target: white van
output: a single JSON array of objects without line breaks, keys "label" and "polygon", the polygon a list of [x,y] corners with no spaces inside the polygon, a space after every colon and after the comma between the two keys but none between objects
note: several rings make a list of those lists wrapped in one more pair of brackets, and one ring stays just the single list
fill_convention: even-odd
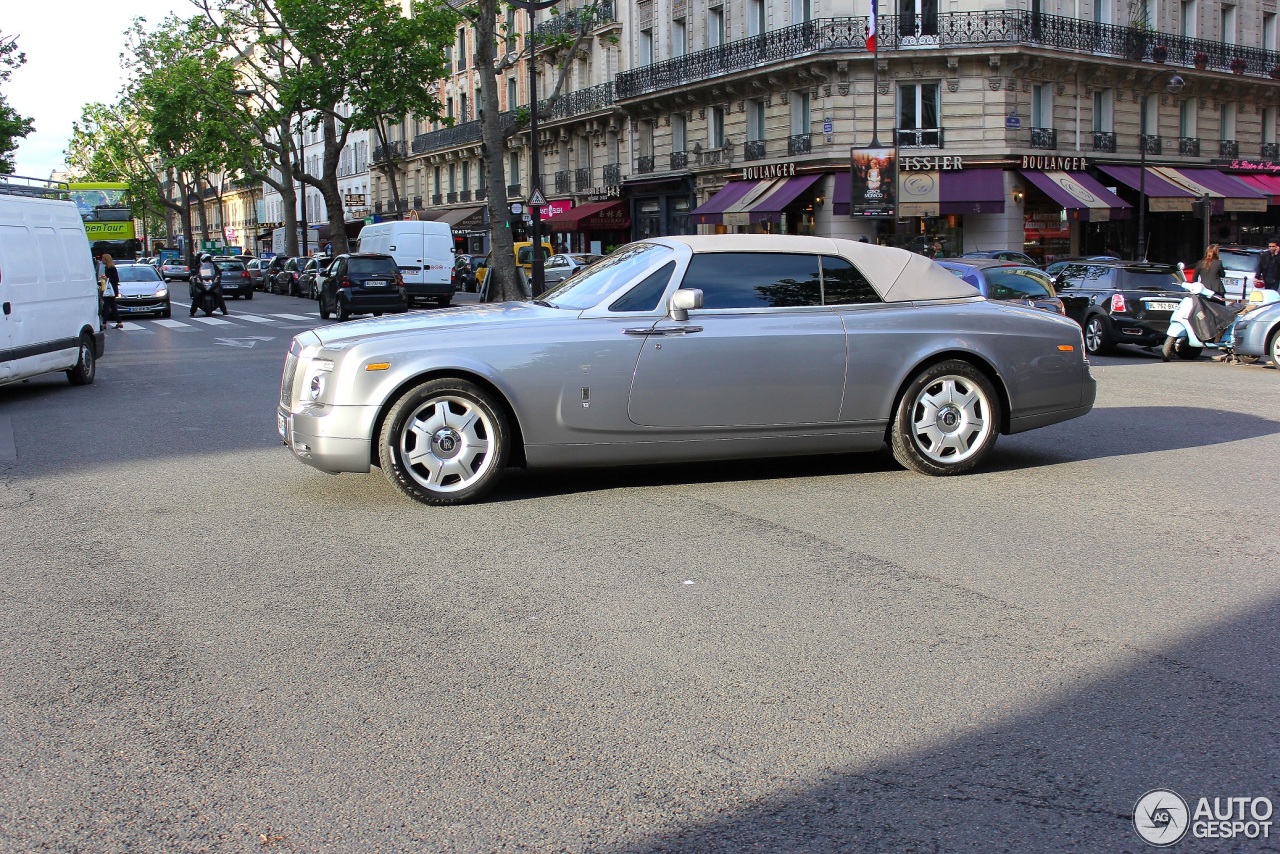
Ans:
[{"label": "white van", "polygon": [[395,260],[403,278],[410,305],[417,301],[433,300],[443,307],[449,305],[455,292],[451,274],[454,260],[454,245],[450,226],[445,223],[430,221],[397,221],[364,225],[359,238],[359,251],[363,253],[378,253],[391,255]]},{"label": "white van", "polygon": [[93,382],[97,360],[103,353],[104,336],[99,323],[99,300],[94,265],[83,222],[74,202],[65,199],[65,193],[28,178],[29,185],[19,185],[11,179],[0,183],[0,385],[55,371],[65,371],[72,384],[81,385]]}]

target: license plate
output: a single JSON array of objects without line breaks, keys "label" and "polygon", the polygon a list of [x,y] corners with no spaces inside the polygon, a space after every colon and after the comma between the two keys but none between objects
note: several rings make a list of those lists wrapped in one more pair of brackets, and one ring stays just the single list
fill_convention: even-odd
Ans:
[{"label": "license plate", "polygon": [[385,281],[373,280],[369,280],[364,283],[364,287],[386,287],[389,283]]},{"label": "license plate", "polygon": [[1174,302],[1148,302],[1147,305],[1149,309],[1159,311],[1173,311],[1177,309],[1178,304]]},{"label": "license plate", "polygon": [[279,434],[283,440],[288,441],[287,432],[287,421],[285,416],[281,413],[277,413],[278,429]]}]

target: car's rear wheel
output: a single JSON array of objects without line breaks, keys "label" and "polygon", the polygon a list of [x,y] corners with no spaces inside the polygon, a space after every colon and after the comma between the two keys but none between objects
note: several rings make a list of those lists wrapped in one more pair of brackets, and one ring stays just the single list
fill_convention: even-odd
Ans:
[{"label": "car's rear wheel", "polygon": [[350,318],[351,314],[348,306],[339,298],[336,303],[337,319],[341,322],[345,322]]},{"label": "car's rear wheel", "polygon": [[1098,315],[1094,315],[1086,321],[1083,338],[1087,352],[1093,355],[1099,355],[1107,353],[1114,348],[1104,319]]},{"label": "car's rear wheel", "polygon": [[1268,351],[1275,368],[1280,369],[1280,329],[1277,329],[1272,335]]},{"label": "car's rear wheel", "polygon": [[451,303],[452,297],[447,296],[439,298],[438,303],[439,307],[449,307]]},{"label": "car's rear wheel", "polygon": [[244,298],[247,300],[252,300],[254,297],[254,291],[251,289],[244,294]]},{"label": "car's rear wheel", "polygon": [[94,352],[94,344],[92,338],[87,334],[81,336],[77,364],[66,372],[69,382],[73,385],[78,386],[92,384],[96,375],[96,358]]},{"label": "car's rear wheel", "polygon": [[325,306],[323,298],[319,298],[318,303],[319,315],[321,319],[327,320],[330,318],[331,314],[330,310]]},{"label": "car's rear wheel", "polygon": [[476,500],[493,487],[505,467],[510,447],[510,433],[502,407],[484,390],[465,379],[443,378],[423,383],[405,393],[393,406],[386,419],[379,440],[379,461],[384,472],[393,485],[415,500],[432,505],[462,504]]},{"label": "car's rear wheel", "polygon": [[895,458],[906,468],[929,475],[954,475],[970,470],[982,460],[994,444],[999,426],[998,397],[990,381],[969,362],[950,360],[932,366],[919,373],[908,385],[899,402],[891,430],[891,445]]}]

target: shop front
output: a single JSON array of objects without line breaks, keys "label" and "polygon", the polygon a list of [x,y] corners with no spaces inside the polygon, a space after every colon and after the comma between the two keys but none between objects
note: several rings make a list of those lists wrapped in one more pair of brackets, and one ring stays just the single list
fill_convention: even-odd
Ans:
[{"label": "shop front", "polygon": [[459,254],[483,254],[487,251],[489,215],[487,205],[444,209],[435,213],[434,220],[450,226],[455,246],[455,252]]},{"label": "shop front", "polygon": [[631,225],[630,240],[638,240],[650,237],[689,234],[692,230],[690,215],[694,199],[693,176],[677,176],[669,178],[629,181],[623,185],[624,198],[629,206]]},{"label": "shop front", "polygon": [[544,228],[556,237],[554,242],[557,247],[564,245],[569,251],[603,255],[608,248],[630,241],[631,223],[627,202],[620,200],[610,201],[587,203],[563,212],[544,221]]},{"label": "shop front", "polygon": [[1024,183],[1017,190],[1023,197],[1024,252],[1042,265],[1067,257],[1115,252],[1120,229],[1126,228],[1133,207],[1085,171],[1087,164],[1083,157],[1036,156],[1022,158],[1018,174]]},{"label": "shop front", "polygon": [[815,234],[815,212],[821,204],[822,183],[829,173],[821,172],[798,174],[794,163],[784,163],[758,167],[745,167],[738,179],[730,181],[689,214],[689,222],[703,233],[763,233],[809,235]]}]

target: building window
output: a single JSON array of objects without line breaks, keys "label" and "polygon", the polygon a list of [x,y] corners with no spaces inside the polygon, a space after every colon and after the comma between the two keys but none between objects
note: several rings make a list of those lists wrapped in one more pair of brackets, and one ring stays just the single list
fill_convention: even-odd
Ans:
[{"label": "building window", "polygon": [[507,110],[514,110],[517,106],[517,80],[513,77],[509,77],[507,80],[506,92],[507,90]]},{"label": "building window", "polygon": [[747,14],[748,16],[748,36],[755,36],[765,33],[765,9],[763,0],[748,0]]},{"label": "building window", "polygon": [[1149,95],[1143,95],[1139,103],[1139,126],[1140,134],[1147,136],[1159,136],[1158,113],[1158,99]]},{"label": "building window", "polygon": [[1220,140],[1225,141],[1232,141],[1236,139],[1236,105],[1229,103],[1220,105]]},{"label": "building window", "polygon": [[708,14],[707,47],[716,47],[724,44],[726,38],[725,21],[723,6],[719,6],[709,9]]},{"label": "building window", "polygon": [[939,147],[943,141],[939,121],[940,85],[936,83],[903,84],[899,89],[898,108],[898,145],[912,147]]},{"label": "building window", "polygon": [[461,188],[463,192],[469,192],[471,188],[471,171],[469,162],[464,162],[460,164],[461,182]]},{"label": "building window", "polygon": [[672,149],[673,153],[685,152],[687,146],[686,133],[687,132],[685,115],[680,112],[671,116],[672,140]]},{"label": "building window", "polygon": [[653,64],[653,33],[652,29],[645,29],[640,31],[639,52],[639,57],[638,64],[642,66]]},{"label": "building window", "polygon": [[450,163],[448,169],[448,191],[451,193],[455,193],[457,189],[456,180],[456,164]]},{"label": "building window", "polygon": [[1054,127],[1053,117],[1052,86],[1048,84],[1038,84],[1032,86],[1031,99],[1031,127],[1050,129]]},{"label": "building window", "polygon": [[1094,94],[1093,125],[1093,131],[1099,133],[1110,133],[1113,129],[1113,111],[1114,95],[1112,90],[1095,90]]},{"label": "building window", "polygon": [[460,121],[469,121],[468,97],[465,93],[464,94],[459,95],[459,115]]},{"label": "building window", "polygon": [[1262,42],[1261,47],[1266,50],[1273,51],[1277,50],[1277,15],[1274,13],[1263,13]]},{"label": "building window", "polygon": [[1108,24],[1112,23],[1113,16],[1111,0],[1094,0],[1093,5],[1093,19],[1095,23],[1101,23]]},{"label": "building window", "polygon": [[747,124],[747,141],[757,141],[765,139],[765,105],[763,101],[750,100],[746,102]]},{"label": "building window", "polygon": [[1180,35],[1184,37],[1193,38],[1196,36],[1197,28],[1198,10],[1196,0],[1183,0],[1180,7]]},{"label": "building window", "polygon": [[440,166],[436,166],[434,169],[434,195],[442,195],[442,170]]},{"label": "building window", "polygon": [[516,50],[516,39],[517,31],[515,19],[515,12],[513,7],[507,7],[505,15],[505,22],[504,33],[506,44],[506,50],[509,52]]},{"label": "building window", "polygon": [[1267,107],[1263,109],[1262,120],[1262,142],[1268,144],[1274,144],[1277,140],[1277,107]]},{"label": "building window", "polygon": [[791,7],[792,15],[791,22],[794,24],[807,22],[812,20],[812,0],[792,0]]},{"label": "building window", "polygon": [[458,35],[456,47],[456,51],[457,69],[460,71],[466,69],[467,65],[466,44],[466,29],[461,27],[458,31]]},{"label": "building window", "polygon": [[1236,8],[1233,6],[1223,6],[1220,13],[1220,20],[1221,24],[1220,35],[1222,44],[1232,45],[1236,44]]},{"label": "building window", "polygon": [[723,108],[718,106],[709,108],[708,115],[708,144],[710,149],[720,149],[724,144],[724,115]]},{"label": "building window", "polygon": [[810,100],[808,91],[791,92],[790,100],[791,108],[791,135],[806,134],[810,132],[811,119],[810,112]]},{"label": "building window", "polygon": [[1195,138],[1197,134],[1197,113],[1194,101],[1189,99],[1179,102],[1179,136],[1185,139]]},{"label": "building window", "polygon": [[672,26],[672,39],[671,52],[673,57],[679,57],[684,56],[687,52],[687,28],[685,18],[674,19]]},{"label": "building window", "polygon": [[509,183],[514,186],[520,184],[519,156],[518,152],[511,152],[509,158]]}]

